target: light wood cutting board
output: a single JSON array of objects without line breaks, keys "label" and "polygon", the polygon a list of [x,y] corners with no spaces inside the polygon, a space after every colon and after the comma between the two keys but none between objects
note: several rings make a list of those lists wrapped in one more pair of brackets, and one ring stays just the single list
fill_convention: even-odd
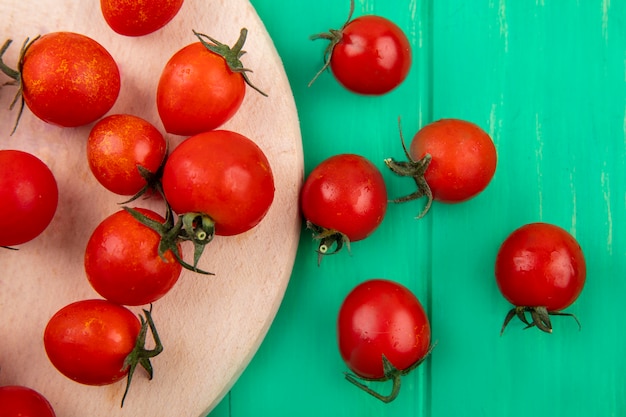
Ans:
[{"label": "light wood cutting board", "polygon": [[[237,237],[216,237],[206,249],[199,267],[217,274],[210,278],[185,271],[173,291],[154,304],[153,315],[165,347],[164,352],[153,360],[156,375],[150,382],[141,369],[137,372],[123,409],[119,408],[125,382],[103,387],[82,386],[60,375],[47,360],[42,341],[44,327],[54,312],[72,301],[98,297],[86,280],[83,264],[84,248],[93,228],[108,215],[118,210],[123,199],[101,188],[89,171],[85,154],[86,139],[92,125],[70,129],[53,126],[40,121],[25,108],[17,133],[9,136],[17,112],[7,110],[16,88],[7,86],[0,90],[0,149],[21,149],[31,152],[46,162],[56,176],[61,196],[54,221],[42,235],[14,251],[0,250],[0,385],[20,384],[35,388],[49,399],[59,417],[134,416],[193,417],[205,415],[227,392],[253,356],[264,337],[278,309],[292,271],[301,227],[297,200],[303,174],[302,144],[295,104],[281,61],[267,32],[250,3],[245,0],[187,0],[176,18],[160,31],[137,39],[115,34],[103,21],[97,1],[69,0],[20,1],[8,0],[0,1],[0,41],[10,38],[15,41],[3,59],[10,65],[16,64],[20,46],[25,38],[61,30],[78,32],[91,37],[106,47],[118,63],[122,78],[122,91],[111,113],[133,113],[153,123],[164,133],[155,106],[156,83],[168,58],[181,47],[196,41],[191,29],[204,33],[232,46],[243,26],[249,30],[243,63],[254,71],[249,78],[269,95],[267,99],[249,88],[240,112],[224,126],[252,138],[266,152],[275,176],[276,197],[266,218],[253,230]],[[166,134],[172,149],[185,138]],[[136,205],[162,210],[157,203],[143,200]],[[189,261],[191,247],[185,246],[185,253]],[[0,85],[9,79],[0,73]]]}]

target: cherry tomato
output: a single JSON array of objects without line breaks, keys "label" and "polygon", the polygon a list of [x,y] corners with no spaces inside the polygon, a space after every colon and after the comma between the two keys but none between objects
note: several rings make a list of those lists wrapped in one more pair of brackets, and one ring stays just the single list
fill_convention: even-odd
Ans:
[{"label": "cherry tomato", "polygon": [[[134,306],[152,303],[167,294],[178,280],[183,268],[170,249],[161,255],[159,249],[161,236],[155,231],[138,221],[125,210],[120,210],[107,217],[95,228],[86,246],[84,262],[86,274],[91,285],[101,296],[117,304]],[[151,219],[164,224],[165,218],[148,209],[137,208],[136,210]],[[180,255],[181,249],[179,244],[177,249]]]},{"label": "cherry tomato", "polygon": [[414,194],[393,200],[397,202],[403,202],[424,196],[428,198],[427,204],[418,217],[422,217],[429,209],[433,200],[449,203],[457,203],[468,200],[483,191],[491,181],[495,173],[497,162],[495,145],[487,133],[477,125],[468,121],[457,119],[441,119],[425,126],[417,132],[412,141],[409,150],[404,149],[409,162],[397,162],[392,159],[386,159],[385,162],[390,169],[398,175],[413,177],[419,189]]},{"label": "cherry tomato", "polygon": [[117,114],[103,118],[95,124],[89,135],[87,145],[87,156],[90,169],[98,182],[111,192],[121,195],[136,195],[150,186],[149,182],[155,182],[157,173],[164,161],[167,151],[167,144],[162,134],[151,124],[145,120],[136,116],[127,114]]},{"label": "cherry tomato", "polygon": [[[509,312],[501,331],[515,315],[528,326],[537,326],[541,331],[552,332],[549,315],[573,315],[560,312],[571,305],[580,295],[586,280],[586,263],[581,247],[574,237],[559,226],[546,223],[530,223],[519,228],[510,234],[502,244],[497,255],[495,267],[495,275],[497,284],[504,297],[516,307]],[[528,321],[525,316],[525,312],[530,312],[532,320]]]},{"label": "cherry tomato", "polygon": [[380,224],[385,216],[387,205],[387,190],[381,173],[370,161],[360,155],[350,154],[339,154],[326,159],[313,169],[307,177],[301,190],[300,201],[302,212],[310,228],[314,230],[320,240],[319,253],[324,255],[333,244],[337,244],[335,252],[341,248],[342,244],[362,240],[372,234]]},{"label": "cherry tomato", "polygon": [[37,237],[48,227],[55,215],[58,203],[58,188],[54,175],[45,163],[35,156],[29,153],[17,150],[0,150],[0,214],[0,246],[11,246],[23,244]]},{"label": "cherry tomato", "polygon": [[119,69],[113,58],[105,48],[93,39],[81,34],[69,32],[55,32],[41,36],[25,44],[18,70],[11,70],[5,66],[0,66],[5,73],[16,80],[21,80],[21,88],[18,92],[27,106],[37,117],[46,122],[66,127],[81,126],[96,121],[111,109],[118,97],[121,85]]},{"label": "cherry tomato", "polygon": [[235,132],[223,130],[215,130],[190,137],[183,141],[172,151],[165,164],[162,180],[164,195],[171,208],[179,215],[201,213],[207,216],[214,225],[215,234],[225,236],[240,234],[253,228],[264,218],[272,203],[275,191],[273,174],[268,160],[259,146],[248,138]]},{"label": "cherry tomato", "polygon": [[101,11],[106,22],[115,32],[127,36],[142,36],[154,32],[163,27],[176,16],[183,4],[183,0],[100,0]]},{"label": "cherry tomato", "polygon": [[55,417],[55,413],[49,401],[40,393],[28,387],[20,386],[2,386],[0,389],[0,417]]},{"label": "cherry tomato", "polygon": [[166,131],[173,134],[190,136],[217,128],[233,117],[243,102],[246,83],[256,89],[250,83],[240,58],[244,54],[242,50],[248,31],[242,28],[238,42],[231,48],[205,35],[194,32],[201,41],[189,45],[176,52],[167,63],[161,75],[157,90],[157,109]]},{"label": "cherry tomato", "polygon": [[[82,384],[100,386],[114,383],[126,377],[127,385],[125,397],[135,368],[139,363],[147,372],[151,379],[152,373],[151,358],[159,354],[163,348],[155,328],[149,311],[143,309],[146,319],[141,316],[141,321],[131,311],[124,307],[106,300],[92,299],[76,301],[63,307],[52,316],[45,328],[43,341],[46,353],[50,361],[59,372],[68,378]],[[144,345],[148,325],[157,344],[153,350],[145,350]]]},{"label": "cherry tomato", "polygon": [[391,21],[383,17],[374,15],[365,15],[351,20],[355,2],[351,0],[351,10],[347,21],[340,30],[332,30],[327,33],[312,36],[312,39],[326,39],[330,41],[325,54],[326,64],[311,83],[329,66],[336,79],[347,89],[353,92],[366,95],[382,95],[396,88],[407,78],[412,62],[412,55],[410,42],[400,27]]},{"label": "cherry tomato", "polygon": [[408,288],[396,282],[383,279],[372,279],[359,284],[347,295],[340,308],[337,327],[338,346],[341,356],[349,368],[358,378],[366,380],[394,380],[394,388],[390,396],[380,396],[359,383],[353,376],[347,377],[351,382],[364,389],[369,393],[386,402],[393,400],[398,393],[400,376],[416,368],[427,356],[431,349],[431,333],[429,320],[420,302]]}]

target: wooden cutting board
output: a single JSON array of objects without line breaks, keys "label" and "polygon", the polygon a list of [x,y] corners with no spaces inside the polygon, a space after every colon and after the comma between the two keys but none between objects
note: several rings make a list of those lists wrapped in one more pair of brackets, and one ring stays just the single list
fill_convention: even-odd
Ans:
[{"label": "wooden cutting board", "polygon": [[[41,337],[49,317],[66,304],[84,298],[99,298],[87,282],[83,266],[84,248],[93,228],[108,215],[118,210],[122,197],[111,194],[97,183],[89,171],[85,154],[86,140],[91,127],[61,128],[41,122],[25,108],[17,133],[9,136],[17,112],[7,110],[15,91],[14,86],[0,89],[0,149],[21,149],[31,152],[46,162],[56,176],[60,193],[59,207],[52,223],[42,235],[14,251],[0,250],[0,385],[18,384],[33,387],[49,399],[59,417],[91,416],[204,416],[227,392],[259,347],[278,309],[291,274],[301,228],[297,199],[303,175],[302,145],[295,104],[282,64],[269,36],[251,4],[245,0],[187,0],[178,15],[164,29],[144,37],[130,38],[115,34],[104,22],[97,2],[80,0],[0,1],[0,37],[15,40],[3,59],[10,65],[16,64],[20,46],[25,38],[60,30],[79,32],[95,39],[111,53],[118,63],[122,78],[122,91],[111,113],[133,113],[153,123],[164,133],[155,106],[156,83],[168,58],[181,47],[196,41],[192,28],[230,45],[236,41],[243,26],[249,30],[243,63],[255,71],[250,74],[252,81],[269,95],[267,99],[249,88],[239,113],[224,126],[250,137],[266,152],[275,176],[276,197],[266,218],[253,230],[237,237],[217,237],[207,248],[199,266],[216,274],[210,278],[185,271],[173,291],[154,304],[153,315],[166,350],[153,361],[155,376],[150,382],[141,369],[137,372],[123,409],[119,409],[125,382],[103,387],[82,386],[60,375],[47,360]],[[167,134],[171,149],[184,138]],[[141,200],[137,205],[151,207],[157,203]],[[0,85],[9,79],[0,74]],[[184,252],[190,257],[190,246]]]}]

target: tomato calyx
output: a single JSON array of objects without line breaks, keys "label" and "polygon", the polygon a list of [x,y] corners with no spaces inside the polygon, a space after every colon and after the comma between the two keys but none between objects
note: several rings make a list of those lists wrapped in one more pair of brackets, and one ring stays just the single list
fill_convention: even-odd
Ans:
[{"label": "tomato calyx", "polygon": [[[144,316],[139,315],[141,326],[134,348],[125,359],[122,370],[128,370],[126,387],[121,402],[121,407],[123,407],[135,370],[139,364],[148,374],[150,381],[153,377],[153,368],[150,359],[160,354],[163,350],[163,346],[151,315],[152,305],[150,305],[150,310],[143,309]],[[148,328],[149,328],[153,338],[155,346],[153,349],[146,349],[145,346]]]},{"label": "tomato calyx", "polygon": [[[165,254],[169,249],[176,259],[185,269],[205,275],[214,275],[213,273],[202,270],[197,267],[198,262],[203,252],[205,246],[213,240],[215,227],[213,219],[201,213],[189,213],[178,216],[177,221],[174,223],[174,214],[168,205],[165,222],[164,223],[151,219],[142,213],[134,209],[127,207],[123,208],[138,221],[156,232],[160,235],[160,241],[158,251],[161,258],[165,260]],[[192,265],[184,261],[178,247],[179,241],[192,241],[194,248],[194,261]]]},{"label": "tomato calyx", "polygon": [[343,37],[343,31],[347,25],[351,22],[355,7],[355,2],[352,0],[350,2],[350,8],[348,17],[340,29],[331,29],[327,32],[316,34],[310,36],[310,40],[324,39],[330,42],[329,43],[324,52],[324,64],[320,70],[315,75],[308,85],[309,88],[325,70],[326,71],[330,65],[330,59],[336,46],[340,43]]},{"label": "tomato calyx", "polygon": [[202,44],[205,47],[210,51],[222,57],[225,61],[232,72],[241,74],[246,84],[264,96],[269,96],[253,84],[252,84],[247,75],[248,72],[252,72],[252,70],[245,68],[240,59],[246,52],[242,49],[245,43],[248,31],[247,28],[242,28],[238,39],[235,44],[231,47],[218,41],[211,37],[205,34],[199,33],[194,30],[192,30],[194,34]]},{"label": "tomato calyx", "polygon": [[389,169],[398,176],[407,177],[412,177],[417,187],[416,191],[408,195],[391,200],[394,203],[403,203],[427,196],[427,201],[421,212],[416,216],[416,220],[424,217],[431,207],[433,200],[433,193],[424,176],[431,162],[432,156],[428,153],[418,160],[413,160],[407,148],[400,124],[400,120],[398,120],[401,142],[407,161],[397,161],[392,158],[385,159],[384,162]]},{"label": "tomato calyx", "polygon": [[14,134],[21,118],[25,104],[23,96],[22,69],[25,54],[32,44],[40,38],[40,34],[33,39],[26,38],[21,48],[18,60],[18,69],[11,69],[3,60],[4,55],[6,51],[12,43],[11,39],[7,39],[0,50],[0,70],[6,75],[13,79],[11,81],[7,82],[0,86],[12,85],[19,87],[9,107],[9,111],[13,110],[19,99],[20,103],[18,113],[16,120],[10,135]]},{"label": "tomato calyx", "polygon": [[137,169],[142,178],[146,181],[146,185],[145,185],[134,195],[129,199],[119,204],[127,204],[132,202],[138,199],[143,196],[149,196],[151,192],[155,192],[160,195],[164,200],[165,198],[162,188],[161,181],[165,161],[165,159],[155,173],[146,168],[140,165],[137,165]]},{"label": "tomato calyx", "polygon": [[[573,314],[560,311],[551,311],[543,306],[536,307],[522,306],[516,306],[509,311],[506,316],[499,335],[502,335],[506,327],[515,316],[527,326],[524,329],[535,327],[547,333],[552,333],[552,326],[550,316],[565,316],[572,317],[578,325],[580,331],[581,325],[577,317]],[[530,313],[531,319],[530,322],[526,316],[526,312]]]},{"label": "tomato calyx", "polygon": [[350,240],[345,234],[333,229],[330,229],[319,226],[307,220],[306,227],[314,232],[313,239],[319,240],[319,243],[317,251],[318,255],[318,267],[321,263],[322,258],[326,255],[330,255],[338,253],[343,247],[345,245],[349,253],[350,251]]},{"label": "tomato calyx", "polygon": [[[401,386],[401,380],[403,376],[408,374],[421,365],[428,357],[434,348],[434,344],[429,347],[429,348],[425,355],[412,365],[407,368],[402,370],[398,369],[388,360],[384,354],[382,356],[382,360],[384,376],[381,378],[368,378],[345,372],[345,377],[349,382],[376,398],[385,403],[392,402],[399,394]],[[392,385],[391,392],[386,395],[381,394],[368,386],[364,381],[369,382],[383,382],[392,380]]]}]

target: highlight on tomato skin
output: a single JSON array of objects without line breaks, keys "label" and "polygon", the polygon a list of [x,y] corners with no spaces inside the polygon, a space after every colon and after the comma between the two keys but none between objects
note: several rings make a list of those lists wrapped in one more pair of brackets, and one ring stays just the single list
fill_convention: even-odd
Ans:
[{"label": "highlight on tomato skin", "polygon": [[501,329],[501,334],[512,319],[516,316],[527,328],[536,327],[543,332],[552,333],[551,316],[568,316],[573,318],[580,327],[580,323],[574,314],[562,312],[577,300],[583,289],[586,281],[586,263],[582,247],[571,234],[561,227],[550,223],[537,222],[523,225],[511,233],[501,245],[497,254],[495,266],[495,279],[500,292],[514,307],[508,312]]},{"label": "highlight on tomato skin", "polygon": [[300,192],[300,206],[308,228],[314,232],[314,239],[318,240],[318,264],[324,255],[334,254],[340,251],[344,245],[350,249],[350,243],[362,240],[371,235],[383,221],[388,206],[387,189],[382,174],[374,164],[365,157],[355,154],[338,154],[327,158],[318,164],[307,176]]},{"label": "highlight on tomato skin", "polygon": [[414,192],[398,198],[393,199],[393,203],[403,203],[424,197],[428,200],[417,218],[423,217],[430,209],[433,201],[454,204],[463,202],[475,197],[485,190],[495,175],[497,164],[497,153],[495,145],[489,134],[476,124],[467,120],[452,118],[443,118],[425,125],[415,134],[408,149],[400,127],[400,138],[406,161],[398,161],[388,157],[384,162],[391,171],[399,176],[412,178],[417,188]]},{"label": "highlight on tomato skin", "polygon": [[[384,279],[369,279],[355,286],[345,298],[340,308],[337,321],[337,336],[339,350],[342,358],[353,374],[346,374],[346,380],[383,402],[391,402],[398,396],[402,377],[417,368],[428,356],[432,350],[430,321],[422,305],[415,295],[405,286],[395,281]],[[382,382],[392,380],[391,394],[382,395],[371,388],[367,382],[372,381]]]}]

